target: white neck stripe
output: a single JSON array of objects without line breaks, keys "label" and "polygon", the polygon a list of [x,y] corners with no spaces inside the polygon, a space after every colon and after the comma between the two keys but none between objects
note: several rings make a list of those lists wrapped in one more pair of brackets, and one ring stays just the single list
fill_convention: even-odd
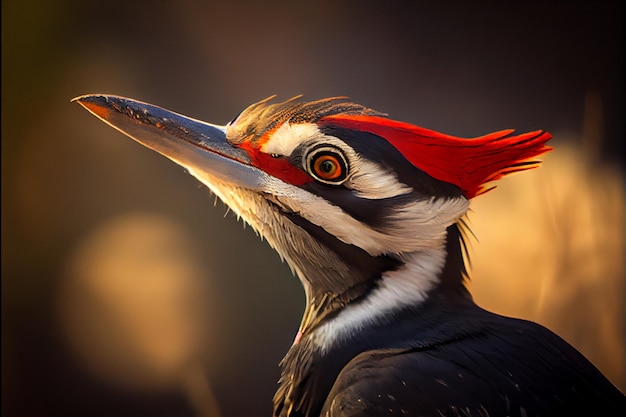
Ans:
[{"label": "white neck stripe", "polygon": [[364,327],[377,321],[390,312],[407,306],[421,304],[427,297],[427,292],[435,287],[440,280],[439,276],[445,264],[446,252],[444,248],[415,252],[403,259],[406,263],[400,269],[384,273],[378,287],[374,290],[363,300],[353,305],[349,305],[339,312],[336,316],[313,331],[312,339],[323,355],[335,344],[343,339],[361,331]]}]

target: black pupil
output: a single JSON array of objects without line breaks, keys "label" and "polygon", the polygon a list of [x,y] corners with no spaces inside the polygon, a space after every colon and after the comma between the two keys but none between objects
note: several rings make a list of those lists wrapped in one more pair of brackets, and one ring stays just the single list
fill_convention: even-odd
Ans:
[{"label": "black pupil", "polygon": [[334,164],[330,161],[326,160],[327,161],[323,161],[320,165],[320,169],[324,172],[327,173],[331,172],[334,168]]}]

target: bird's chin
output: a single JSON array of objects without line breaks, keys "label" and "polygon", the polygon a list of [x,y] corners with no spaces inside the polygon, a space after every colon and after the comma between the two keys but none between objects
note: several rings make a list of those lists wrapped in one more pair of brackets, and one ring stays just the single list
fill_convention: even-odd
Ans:
[{"label": "bird's chin", "polygon": [[266,201],[258,192],[251,190],[234,183],[225,182],[220,178],[210,176],[205,174],[199,175],[194,171],[190,170],[189,173],[195,177],[203,184],[208,187],[211,192],[220,199],[225,206],[236,215],[238,219],[242,219],[260,233],[262,227],[258,220],[259,213],[265,211]]}]

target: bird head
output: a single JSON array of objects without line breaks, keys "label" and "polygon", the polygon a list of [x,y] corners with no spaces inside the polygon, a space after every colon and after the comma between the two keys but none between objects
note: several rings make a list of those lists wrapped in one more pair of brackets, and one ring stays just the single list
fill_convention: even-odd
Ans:
[{"label": "bird head", "polygon": [[304,335],[317,330],[321,346],[326,346],[343,331],[353,331],[355,325],[394,308],[417,303],[439,288],[450,287],[460,294],[467,295],[462,281],[463,265],[456,253],[457,266],[450,267],[450,252],[459,250],[458,224],[467,211],[470,199],[488,190],[491,183],[504,175],[536,166],[535,157],[550,149],[545,144],[551,136],[542,130],[514,136],[509,129],[470,139],[459,138],[390,119],[383,114],[342,97],[307,102],[297,98],[273,104],[271,98],[249,106],[225,126],[206,123],[139,101],[109,95],[88,95],[74,99],[96,116],[133,139],[173,160],[206,185],[231,209],[253,227],[287,262],[303,283],[307,298],[307,309],[299,334]]}]

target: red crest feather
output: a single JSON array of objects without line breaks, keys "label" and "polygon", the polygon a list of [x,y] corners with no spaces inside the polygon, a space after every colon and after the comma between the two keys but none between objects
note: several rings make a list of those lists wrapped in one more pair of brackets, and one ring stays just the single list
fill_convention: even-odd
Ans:
[{"label": "red crest feather", "polygon": [[351,114],[337,114],[323,117],[318,123],[325,123],[353,130],[368,132],[384,138],[403,154],[405,158],[418,168],[438,180],[457,185],[469,199],[488,191],[494,187],[486,187],[487,183],[497,180],[508,174],[536,167],[541,162],[532,159],[552,149],[545,144],[551,137],[550,133],[542,131],[535,131],[513,136],[514,130],[504,130],[473,138],[460,138],[444,134],[406,123],[392,120],[383,117]]}]

